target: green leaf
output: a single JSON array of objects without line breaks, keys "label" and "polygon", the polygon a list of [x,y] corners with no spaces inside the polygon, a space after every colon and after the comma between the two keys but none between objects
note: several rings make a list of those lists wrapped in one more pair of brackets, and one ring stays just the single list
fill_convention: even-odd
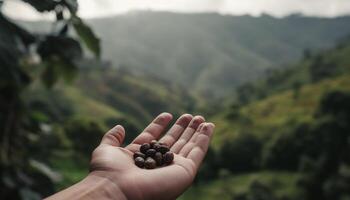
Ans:
[{"label": "green leaf", "polygon": [[72,20],[74,28],[77,34],[84,43],[88,49],[94,53],[96,57],[100,58],[100,52],[101,54],[100,45],[100,40],[94,33],[90,27],[84,23],[81,19],[76,16],[72,18]]},{"label": "green leaf", "polygon": [[49,88],[53,87],[56,82],[61,78],[68,82],[72,82],[77,75],[78,73],[78,68],[74,65],[73,61],[65,60],[59,57],[54,56],[45,61],[46,68],[42,74],[41,78],[42,78],[43,83]]},{"label": "green leaf", "polygon": [[62,62],[58,63],[60,66],[59,71],[61,75],[64,79],[65,81],[70,83],[71,82],[74,80],[78,73],[78,67],[74,64],[70,62]]},{"label": "green leaf", "polygon": [[82,56],[82,50],[80,45],[79,42],[71,38],[64,36],[56,36],[50,35],[45,38],[39,45],[37,50],[39,54],[43,60],[52,56],[57,56],[67,61],[67,62],[71,62],[74,60],[80,59]]},{"label": "green leaf", "polygon": [[44,84],[49,88],[53,86],[60,78],[64,78],[67,81],[72,81],[75,77],[77,73],[77,68],[75,62],[82,58],[82,50],[80,44],[75,40],[71,38],[63,36],[48,36],[39,44],[37,52],[41,57],[44,63],[46,68],[43,72],[41,77]]}]

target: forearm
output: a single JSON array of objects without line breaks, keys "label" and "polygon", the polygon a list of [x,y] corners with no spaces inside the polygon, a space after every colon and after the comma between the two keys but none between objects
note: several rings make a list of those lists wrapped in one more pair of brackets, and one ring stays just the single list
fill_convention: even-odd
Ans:
[{"label": "forearm", "polygon": [[127,199],[123,193],[116,184],[105,178],[93,175],[89,175],[84,179],[80,182],[66,189],[45,199],[48,200],[64,200],[68,199],[73,200],[81,200],[79,199],[90,200],[96,199],[103,200],[125,200]]}]

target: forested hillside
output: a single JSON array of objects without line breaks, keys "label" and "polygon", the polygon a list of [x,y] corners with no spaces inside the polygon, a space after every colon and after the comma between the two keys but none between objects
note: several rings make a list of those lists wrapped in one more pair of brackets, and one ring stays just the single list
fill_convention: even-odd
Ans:
[{"label": "forested hillside", "polygon": [[162,112],[167,111],[172,113],[176,116],[184,112],[193,110],[194,104],[194,99],[182,88],[164,81],[149,77],[132,75],[127,72],[108,67],[104,69],[98,66],[87,68],[81,68],[76,81],[70,84],[60,83],[51,90],[37,85],[31,88],[27,94],[30,105],[41,110],[46,115],[50,116],[50,121],[57,122],[68,121],[72,119],[82,119],[99,123],[103,128],[107,129],[117,123],[125,124],[128,134],[125,142],[130,142],[154,116]]},{"label": "forested hillside", "polygon": [[349,40],[334,48],[306,57],[299,63],[288,69],[275,71],[268,77],[244,86],[246,98],[238,100],[212,118],[217,126],[217,132],[214,140],[212,152],[208,158],[203,173],[209,175],[203,177],[218,177],[221,179],[206,184],[202,184],[190,191],[182,198],[189,199],[200,196],[201,199],[212,199],[216,198],[229,199],[337,199],[349,197],[349,156],[348,151],[350,147],[347,141],[349,137],[350,95],[350,45]]},{"label": "forested hillside", "polygon": [[[103,58],[111,60],[114,67],[126,68],[135,73],[145,73],[187,87],[192,93],[211,98],[225,96],[232,91],[233,87],[261,76],[266,70],[275,67],[281,67],[298,60],[306,49],[315,50],[328,48],[332,46],[350,32],[350,17],[341,17],[332,19],[326,18],[317,18],[294,15],[284,18],[277,18],[267,15],[259,17],[245,16],[234,16],[214,14],[181,14],[161,12],[133,12],[128,14],[107,18],[95,19],[88,21],[102,39]],[[40,22],[27,24],[34,31],[51,28]]]}]

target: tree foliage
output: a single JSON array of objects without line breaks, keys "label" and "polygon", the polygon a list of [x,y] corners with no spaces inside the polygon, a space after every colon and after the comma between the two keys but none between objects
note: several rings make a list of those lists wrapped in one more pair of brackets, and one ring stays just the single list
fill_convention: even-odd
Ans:
[{"label": "tree foliage", "polygon": [[[36,79],[41,79],[46,86],[51,87],[60,79],[73,80],[77,70],[77,62],[84,56],[80,40],[99,57],[99,41],[90,28],[76,15],[78,4],[76,0],[22,0],[40,12],[55,12],[56,20],[53,24],[54,28],[52,32],[36,34],[30,32],[20,26],[0,12],[0,61],[1,65],[0,72],[0,165],[0,199],[38,199],[53,192],[53,177],[46,173],[47,166],[39,160],[41,149],[34,157],[28,149],[35,148],[45,148],[42,138],[50,132],[50,124],[46,124],[44,113],[38,114],[25,100],[24,92]],[[75,28],[77,37],[67,34],[70,28]]]},{"label": "tree foliage", "polygon": [[262,148],[262,144],[259,139],[252,135],[247,133],[243,133],[232,141],[227,141],[221,149],[220,153],[221,167],[225,168],[233,172],[251,171],[257,169],[260,164],[260,157]]}]

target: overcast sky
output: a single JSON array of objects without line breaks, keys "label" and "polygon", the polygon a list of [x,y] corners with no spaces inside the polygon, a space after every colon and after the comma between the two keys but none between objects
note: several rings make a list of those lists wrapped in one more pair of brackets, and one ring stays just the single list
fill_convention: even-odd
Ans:
[{"label": "overcast sky", "polygon": [[[350,0],[78,0],[80,4],[79,15],[85,18],[108,16],[128,12],[134,10],[155,10],[179,12],[216,12],[224,14],[232,14],[237,15],[244,14],[259,15],[262,13],[266,13],[277,16],[283,16],[297,12],[306,15],[331,17],[350,14]],[[14,18],[31,19],[35,20],[44,17],[36,12],[24,3],[18,0],[5,0],[5,4],[3,10],[6,14]],[[50,18],[50,16],[45,15],[46,18]]]}]

